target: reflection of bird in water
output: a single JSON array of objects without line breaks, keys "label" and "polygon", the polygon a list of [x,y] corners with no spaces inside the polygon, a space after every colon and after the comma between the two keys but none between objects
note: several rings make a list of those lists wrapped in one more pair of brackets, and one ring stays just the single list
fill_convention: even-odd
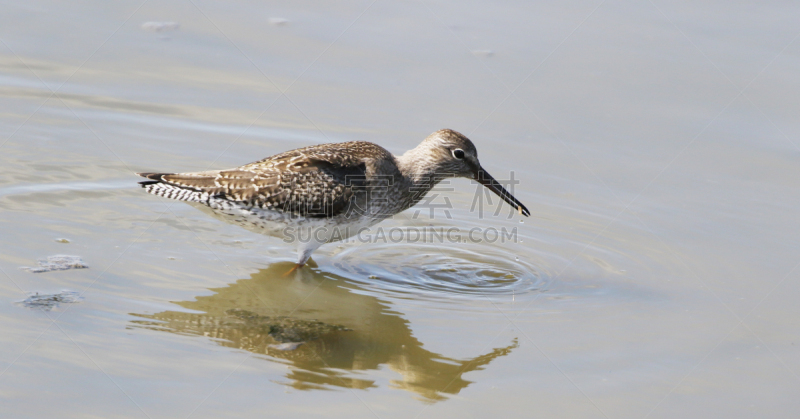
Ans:
[{"label": "reflection of bird in water", "polygon": [[526,216],[530,214],[529,210],[481,167],[474,144],[460,133],[445,129],[431,134],[420,145],[400,156],[395,156],[380,146],[367,142],[352,142],[317,145],[290,151],[233,169],[186,173],[138,173],[150,180],[139,182],[149,193],[198,204],[224,219],[255,231],[279,237],[296,245],[298,250],[297,267],[303,266],[321,244],[343,240],[356,234],[361,230],[407,209],[419,202],[439,181],[449,177],[465,177],[478,181]]},{"label": "reflection of bird in water", "polygon": [[[323,389],[331,387],[366,388],[379,386],[375,379],[361,378],[385,365],[402,376],[388,385],[416,393],[428,401],[442,400],[445,394],[457,394],[471,383],[461,377],[468,372],[482,369],[494,359],[509,354],[517,345],[516,340],[510,345],[467,360],[456,360],[429,351],[412,335],[408,322],[381,299],[364,294],[361,288],[344,278],[327,273],[314,271],[302,271],[301,280],[284,279],[279,276],[286,268],[286,264],[278,263],[228,287],[213,289],[215,295],[196,297],[195,301],[178,302],[180,306],[203,314],[172,311],[136,316],[148,319],[134,321],[138,326],[174,333],[207,336],[222,345],[264,354],[290,362],[293,368],[286,377],[296,389]],[[358,371],[357,376],[341,370]]]}]

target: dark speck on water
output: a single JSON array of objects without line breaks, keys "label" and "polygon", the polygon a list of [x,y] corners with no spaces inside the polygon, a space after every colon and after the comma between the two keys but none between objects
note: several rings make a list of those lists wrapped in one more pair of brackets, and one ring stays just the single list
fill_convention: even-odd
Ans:
[{"label": "dark speck on water", "polygon": [[45,294],[33,293],[19,303],[26,307],[38,309],[45,311],[49,311],[63,303],[76,303],[83,299],[77,292],[64,290],[55,294]]}]

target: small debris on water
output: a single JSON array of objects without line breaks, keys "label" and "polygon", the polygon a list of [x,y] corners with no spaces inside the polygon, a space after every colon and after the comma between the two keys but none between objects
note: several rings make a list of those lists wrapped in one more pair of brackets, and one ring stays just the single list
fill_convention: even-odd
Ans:
[{"label": "small debris on water", "polygon": [[77,292],[65,290],[55,294],[46,294],[32,293],[24,300],[17,302],[25,307],[39,309],[45,311],[49,311],[56,307],[62,303],[76,303],[83,300]]},{"label": "small debris on water", "polygon": [[289,22],[287,19],[278,17],[273,17],[268,19],[268,23],[271,25],[276,26],[284,26],[288,24]]},{"label": "small debris on water", "polygon": [[56,255],[52,256],[48,256],[46,260],[38,260],[38,267],[21,267],[31,273],[41,273],[59,270],[78,269],[84,269],[88,267],[79,256],[61,255]]},{"label": "small debris on water", "polygon": [[380,278],[376,275],[371,275],[367,278],[372,279],[378,279]]},{"label": "small debris on water", "polygon": [[277,344],[272,344],[268,345],[269,348],[274,349],[281,351],[292,351],[296,349],[300,346],[304,344],[306,342],[289,342],[285,343]]},{"label": "small debris on water", "polygon": [[162,32],[167,32],[176,30],[180,28],[180,24],[176,22],[170,21],[159,22],[157,21],[149,21],[141,24],[141,29],[148,31],[161,33]]},{"label": "small debris on water", "polygon": [[166,259],[170,260],[176,260],[176,258],[171,256]]},{"label": "small debris on water", "polygon": [[471,50],[472,54],[478,57],[488,58],[494,55],[494,51],[486,49],[481,49],[483,50]]},{"label": "small debris on water", "polygon": [[64,238],[58,238],[54,240],[59,243],[70,243],[70,241],[68,239]]}]

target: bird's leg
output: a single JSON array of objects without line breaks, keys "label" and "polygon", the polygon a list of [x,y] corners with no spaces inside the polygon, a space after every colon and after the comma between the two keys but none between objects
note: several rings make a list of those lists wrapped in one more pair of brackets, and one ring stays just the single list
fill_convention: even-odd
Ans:
[{"label": "bird's leg", "polygon": [[296,263],[294,267],[283,275],[285,277],[294,272],[305,265],[305,264]]},{"label": "bird's leg", "polygon": [[301,244],[298,249],[298,258],[296,263],[294,267],[288,272],[283,276],[287,276],[293,272],[294,272],[306,265],[310,258],[313,251],[323,244],[322,242],[314,241],[310,241]]}]

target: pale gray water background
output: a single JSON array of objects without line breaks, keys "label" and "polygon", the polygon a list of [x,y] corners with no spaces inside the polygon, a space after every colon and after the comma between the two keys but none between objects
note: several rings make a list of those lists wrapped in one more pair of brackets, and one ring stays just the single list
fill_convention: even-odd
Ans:
[{"label": "pale gray water background", "polygon": [[[578,1],[547,5],[524,2],[487,3],[395,1],[275,4],[196,1],[3,2],[0,18],[0,364],[0,416],[12,418],[336,417],[787,418],[800,413],[800,269],[796,269],[800,252],[800,100],[800,4],[793,2]],[[435,226],[518,228],[520,243],[324,245],[313,257],[317,265],[294,277],[281,277],[296,256],[282,241],[226,225],[185,204],[164,201],[139,189],[132,171],[187,171],[232,167],[295,147],[332,141],[369,140],[402,154],[431,132],[447,127],[462,131],[476,142],[483,165],[499,179],[514,171],[517,197],[531,209],[531,218],[469,211],[475,186],[465,179],[452,182],[450,216],[413,217],[415,209],[382,224],[386,227]],[[270,350],[262,329],[230,321],[231,309],[350,327],[290,351]],[[79,255],[90,268],[35,274],[18,269],[55,254]],[[79,291],[83,300],[44,311],[18,304],[31,292],[50,293]],[[180,23],[178,30],[158,32],[141,28],[144,22]]]}]

